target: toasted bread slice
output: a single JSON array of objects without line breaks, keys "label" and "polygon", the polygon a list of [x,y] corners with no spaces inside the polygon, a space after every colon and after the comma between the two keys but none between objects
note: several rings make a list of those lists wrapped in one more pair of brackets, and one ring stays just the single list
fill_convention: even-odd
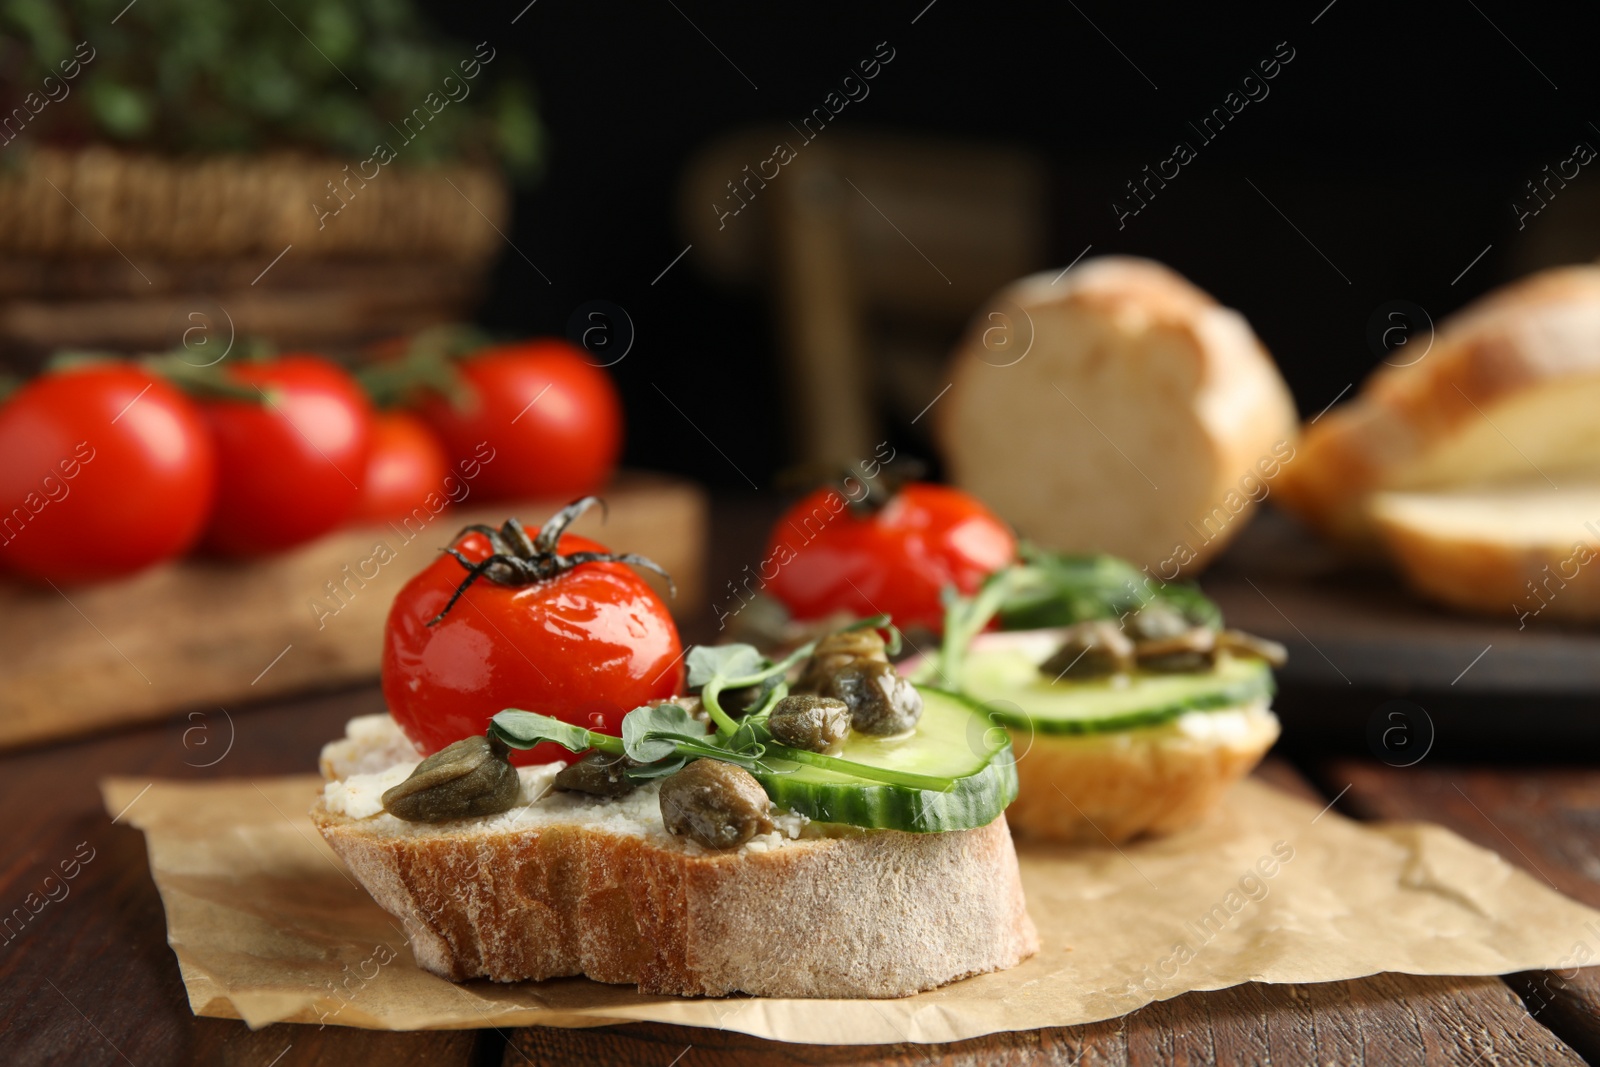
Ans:
[{"label": "toasted bread slice", "polygon": [[1119,843],[1139,836],[1171,834],[1197,823],[1216,807],[1226,789],[1258,764],[1280,734],[1279,722],[1263,702],[1233,708],[1188,712],[1160,725],[1087,734],[1070,735],[1012,730],[1019,782],[1019,795],[1006,814],[1018,838],[1072,844]]},{"label": "toasted bread slice", "polygon": [[1010,967],[1038,950],[1037,934],[1026,913],[1016,860],[1004,817],[971,831],[918,834],[809,823],[795,816],[778,817],[779,830],[732,851],[710,851],[664,831],[653,784],[617,801],[547,791],[553,768],[522,768],[525,804],[499,816],[437,824],[406,823],[376,809],[372,798],[409,772],[409,762],[376,774],[352,776],[352,771],[383,762],[371,752],[404,750],[379,720],[355,720],[346,741],[327,746],[322,764],[330,786],[312,812],[313,821],[359,882],[404,925],[418,965],[455,981],[481,976],[500,981],[584,975],[601,982],[635,984],[645,993],[689,995],[749,994],[778,997],[899,997],[969,976]]},{"label": "toasted bread slice", "polygon": [[1600,566],[1593,565],[1600,552],[1600,484],[1562,484],[1559,489],[1543,482],[1448,492],[1391,492],[1374,495],[1369,510],[1380,538],[1408,582],[1420,592],[1447,605],[1466,610],[1519,617],[1523,624],[1532,617],[1587,621],[1600,620]]},{"label": "toasted bread slice", "polygon": [[1243,527],[1254,504],[1271,492],[1272,481],[1294,454],[1295,407],[1278,370],[1243,318],[1159,263],[1124,256],[1085,260],[1063,276],[1044,273],[1020,280],[996,294],[953,357],[951,394],[936,410],[938,440],[955,482],[982,498],[1026,537],[1046,547],[1069,552],[1112,552],[1171,577],[1197,571]]},{"label": "toasted bread slice", "polygon": [[1280,501],[1330,538],[1368,552],[1377,544],[1368,499],[1383,490],[1438,490],[1490,484],[1515,478],[1551,477],[1558,484],[1575,472],[1600,477],[1600,310],[1600,266],[1572,266],[1545,271],[1485,297],[1439,325],[1431,347],[1402,365],[1384,365],[1367,380],[1359,397],[1328,412],[1304,433],[1297,462],[1286,468]]}]

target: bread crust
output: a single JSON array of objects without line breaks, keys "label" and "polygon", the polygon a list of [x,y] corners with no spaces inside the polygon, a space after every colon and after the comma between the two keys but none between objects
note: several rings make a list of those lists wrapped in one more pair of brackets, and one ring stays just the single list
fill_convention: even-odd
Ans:
[{"label": "bread crust", "polygon": [[[1539,411],[1560,410],[1576,388],[1600,390],[1600,267],[1583,265],[1550,269],[1491,293],[1440,324],[1429,351],[1411,363],[1382,365],[1366,380],[1359,396],[1323,415],[1303,434],[1298,461],[1286,470],[1280,501],[1320,532],[1355,549],[1369,552],[1377,545],[1366,502],[1371,493],[1385,489],[1433,489],[1475,484],[1532,471],[1525,465],[1558,470],[1566,459],[1583,460],[1557,436],[1541,447],[1524,442],[1503,413],[1512,404],[1532,408],[1531,424],[1539,424]],[[1491,442],[1504,441],[1491,464],[1452,459],[1447,450],[1470,429]]]},{"label": "bread crust", "polygon": [[1265,711],[1249,714],[1249,730],[1240,737],[1189,737],[1173,725],[1082,735],[1029,734],[1012,730],[1013,745],[1018,754],[1019,795],[1006,814],[1019,839],[1086,845],[1123,842],[1139,836],[1171,834],[1195,824],[1213,810],[1228,787],[1251,771],[1275,742],[1281,729],[1275,716]]},{"label": "bread crust", "polygon": [[839,837],[805,838],[769,851],[708,852],[676,841],[664,843],[575,824],[526,827],[476,820],[428,826],[332,814],[319,800],[311,815],[323,836],[379,904],[403,923],[419,966],[454,981],[480,977],[503,981],[582,975],[607,983],[634,983],[643,993],[716,996],[738,992],[771,997],[900,997],[1017,963],[1038,950],[1037,932],[1027,915],[1015,855],[1004,817],[976,830],[924,834],[842,829]]},{"label": "bread crust", "polygon": [[[1422,494],[1377,494],[1369,509],[1378,535],[1407,583],[1420,593],[1450,607],[1477,613],[1518,617],[1521,629],[1533,616],[1579,622],[1600,621],[1600,534],[1582,527],[1553,523],[1548,537],[1534,542],[1508,535],[1489,521],[1476,529],[1444,528],[1426,522],[1415,510],[1428,499]],[[1525,503],[1530,510],[1539,508],[1537,490]]]},{"label": "bread crust", "polygon": [[[1108,551],[1164,571],[1164,579],[1198,571],[1244,526],[1254,502],[1240,490],[1243,479],[1261,480],[1260,463],[1277,468],[1274,446],[1293,442],[1297,418],[1291,397],[1274,364],[1243,318],[1160,263],[1131,257],[1101,257],[1081,262],[1063,277],[1044,273],[1019,280],[995,295],[952,358],[952,395],[936,412],[936,436],[956,483],[976,493],[1032,540],[1061,551]],[[991,313],[1022,309],[1032,326],[1032,348],[1010,365],[984,345],[995,324]],[[1086,460],[1088,448],[1105,462]]]}]

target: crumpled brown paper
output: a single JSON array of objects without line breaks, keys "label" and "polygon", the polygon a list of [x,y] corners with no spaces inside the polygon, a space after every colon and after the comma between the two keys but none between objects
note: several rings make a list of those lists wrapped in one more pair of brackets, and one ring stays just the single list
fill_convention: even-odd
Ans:
[{"label": "crumpled brown paper", "polygon": [[1254,981],[1297,983],[1350,979],[1383,971],[1443,975],[1481,975],[1562,966],[1587,924],[1600,924],[1600,912],[1578,905],[1490,853],[1439,827],[1421,824],[1361,825],[1247,779],[1203,827],[1165,840],[1104,849],[1019,848],[1027,904],[1041,934],[1042,952],[1015,968],[900,1000],[694,999],[640,995],[634,988],[570,979],[502,985],[481,981],[453,985],[414,966],[401,929],[347,874],[305,815],[322,782],[314,776],[198,784],[111,778],[101,784],[106,806],[146,832],[152,874],[165,904],[169,934],[195,1014],[241,1018],[254,1028],[281,1021],[386,1029],[569,1026],[651,1021],[724,1028],[782,1041],[826,1043],[946,1042],[1001,1031],[1083,1023],[1119,1016],[1160,998]]}]

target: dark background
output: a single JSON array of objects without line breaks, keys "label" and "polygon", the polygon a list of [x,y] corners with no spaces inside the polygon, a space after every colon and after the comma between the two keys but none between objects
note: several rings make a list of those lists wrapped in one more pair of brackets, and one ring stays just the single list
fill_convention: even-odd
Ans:
[{"label": "dark background", "polygon": [[[431,0],[425,6],[444,32],[505,50],[533,76],[551,142],[544,178],[519,194],[511,240],[552,282],[507,249],[479,320],[493,329],[563,333],[576,306],[600,298],[626,308],[638,332],[634,351],[613,369],[629,407],[629,462],[682,471],[715,486],[743,486],[738,474],[659,397],[652,382],[673,382],[675,399],[698,424],[720,427],[720,446],[765,489],[786,457],[778,406],[774,324],[762,294],[715,286],[689,255],[653,287],[650,283],[688,242],[676,220],[675,188],[685,161],[715,138],[750,125],[801,117],[881,40],[897,51],[865,100],[844,110],[839,126],[1019,146],[1038,155],[1050,169],[1049,267],[1065,266],[1084,247],[1160,258],[1247,316],[1281,365],[1304,416],[1314,415],[1379,359],[1366,337],[1375,310],[1392,300],[1410,300],[1436,319],[1528,267],[1512,203],[1543,167],[1568,157],[1579,139],[1600,147],[1592,22],[1576,5],[1482,0],[1403,5],[1366,0],[1257,5],[1016,4],[915,0],[889,5],[775,3],[758,5],[672,0],[620,5],[538,0],[511,25],[526,0],[484,7]],[[1211,108],[1282,41],[1296,52],[1261,102],[1250,104],[1151,205],[1119,230],[1111,206],[1126,179],[1169,155],[1176,138],[1199,144],[1185,124]],[[1592,163],[1572,182],[1571,199],[1600,183]]]}]

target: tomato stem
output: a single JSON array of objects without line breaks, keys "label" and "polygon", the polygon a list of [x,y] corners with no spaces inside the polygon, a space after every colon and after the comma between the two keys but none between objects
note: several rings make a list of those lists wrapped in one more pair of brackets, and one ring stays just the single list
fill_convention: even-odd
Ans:
[{"label": "tomato stem", "polygon": [[620,562],[655,573],[666,579],[670,594],[675,596],[676,588],[671,576],[657,563],[639,554],[585,551],[562,554],[558,549],[560,538],[573,521],[597,503],[605,510],[604,501],[592,495],[575,501],[559,511],[541,526],[536,536],[532,537],[514,516],[497,529],[483,524],[468,525],[455,536],[457,540],[470,532],[481,534],[491,543],[492,554],[474,563],[453,546],[443,550],[458,561],[467,573],[441,611],[425,624],[431,627],[439,623],[473,583],[483,577],[501,586],[520,587],[554,579],[582,564],[597,562]]},{"label": "tomato stem", "polygon": [[424,330],[414,335],[400,357],[367,364],[356,372],[357,379],[378,408],[387,410],[401,406],[426,393],[438,394],[459,411],[468,407],[473,399],[473,392],[455,365],[458,358],[485,345],[489,339],[471,327],[447,325]]}]

